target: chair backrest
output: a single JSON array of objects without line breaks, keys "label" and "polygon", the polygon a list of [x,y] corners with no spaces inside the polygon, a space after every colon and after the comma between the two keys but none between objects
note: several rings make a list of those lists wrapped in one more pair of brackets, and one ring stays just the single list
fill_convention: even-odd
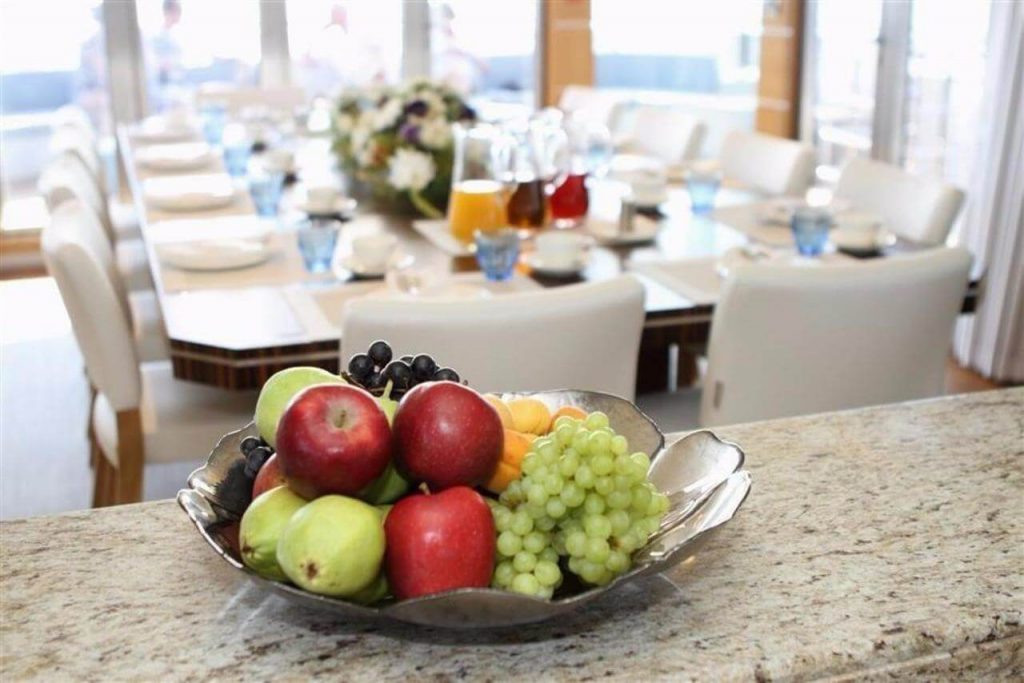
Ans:
[{"label": "chair backrest", "polygon": [[50,222],[43,231],[41,241],[43,254],[49,273],[54,277],[72,323],[73,332],[85,360],[87,372],[93,384],[107,399],[116,411],[137,408],[140,403],[141,382],[138,361],[128,321],[113,285],[96,256],[88,235],[89,209],[76,199],[64,203],[52,213]]},{"label": "chair backrest", "polygon": [[574,85],[567,85],[563,90],[559,100],[559,108],[567,115],[571,116],[574,120],[599,124],[607,127],[611,133],[617,134],[627,111],[631,106],[621,95],[613,91],[601,90],[590,86]]},{"label": "chair backrest", "polygon": [[964,249],[942,248],[921,253],[870,262],[817,267],[761,264],[738,267],[725,283],[713,317],[700,421],[704,427],[923,398],[941,393],[954,323],[965,293],[972,256]]},{"label": "chair backrest", "polygon": [[785,138],[744,131],[731,131],[723,141],[720,157],[723,174],[728,180],[735,181],[770,195],[802,196],[812,182],[814,171],[814,152],[810,146]]},{"label": "chair backrest", "polygon": [[98,153],[92,141],[80,127],[71,125],[61,125],[54,129],[50,138],[50,149],[52,156],[56,157],[65,154],[73,154],[79,157],[91,175],[95,178],[98,185],[103,186],[103,165]]},{"label": "chair backrest", "polygon": [[640,153],[657,157],[671,165],[694,159],[699,156],[707,128],[699,119],[672,108],[642,105],[635,108],[633,114],[633,123],[630,139]]},{"label": "chair backrest", "polygon": [[101,187],[97,184],[81,160],[76,154],[67,151],[57,156],[45,169],[36,185],[51,211],[70,195],[75,197],[87,204],[96,216],[107,240],[112,246],[116,240],[107,202]]},{"label": "chair backrest", "polygon": [[853,158],[843,167],[835,189],[835,197],[848,200],[857,209],[879,214],[888,230],[910,241],[932,246],[941,245],[945,242],[962,204],[964,196],[963,192],[940,179],[932,179],[915,176],[891,165],[863,158]]},{"label": "chair backrest", "polygon": [[569,388],[602,391],[629,398],[634,396],[639,345],[644,319],[644,289],[637,280],[627,276],[603,282],[572,285],[535,292],[502,295],[478,300],[441,301],[364,298],[351,301],[344,312],[342,330],[342,359],[364,351],[376,338],[390,341],[396,356],[427,352],[440,363],[452,367],[479,391],[507,391]]}]

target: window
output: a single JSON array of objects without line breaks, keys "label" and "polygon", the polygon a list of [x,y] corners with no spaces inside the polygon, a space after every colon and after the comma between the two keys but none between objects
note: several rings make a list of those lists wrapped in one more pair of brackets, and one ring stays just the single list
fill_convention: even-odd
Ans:
[{"label": "window", "polygon": [[480,2],[476,0],[447,0],[431,3],[431,75],[469,96],[471,102],[483,118],[492,120],[522,116],[531,111],[535,103],[536,63],[538,20],[536,2],[522,0],[511,2]]},{"label": "window", "polygon": [[700,118],[709,126],[704,155],[714,155],[721,140],[729,129],[752,129],[756,109],[760,67],[760,42],[763,2],[748,0],[719,0],[709,3],[655,0],[591,0],[591,25],[593,41],[596,87],[622,90],[622,100],[674,106]]},{"label": "window", "polygon": [[346,87],[398,82],[400,76],[402,53],[402,4],[401,0],[289,0],[287,10],[288,42],[294,82],[303,86],[311,96],[321,95],[333,96]]},{"label": "window", "polygon": [[813,41],[811,65],[814,70],[813,85],[814,100],[811,106],[812,142],[818,157],[818,175],[821,180],[834,182],[842,165],[853,156],[870,154],[872,146],[872,134],[879,53],[878,40],[882,18],[882,0],[867,0],[855,3],[815,3],[809,23],[809,40]]},{"label": "window", "polygon": [[136,0],[146,66],[150,107],[151,111],[161,111],[189,101],[200,84],[211,82],[254,86],[257,82],[260,57],[260,19],[259,4],[253,0]]},{"label": "window", "polygon": [[45,162],[55,111],[67,105],[76,105],[85,110],[94,125],[101,134],[110,132],[109,102],[106,89],[106,66],[100,0],[58,0],[47,2],[36,0],[4,0],[0,5],[0,117],[0,196],[2,200],[0,226],[3,230],[41,227],[46,215],[41,199],[36,194],[36,182]]},{"label": "window", "polygon": [[758,80],[762,3],[748,0],[719,0],[712,3],[667,2],[663,0],[592,0],[591,16],[597,87],[607,87],[712,94],[756,94]]}]

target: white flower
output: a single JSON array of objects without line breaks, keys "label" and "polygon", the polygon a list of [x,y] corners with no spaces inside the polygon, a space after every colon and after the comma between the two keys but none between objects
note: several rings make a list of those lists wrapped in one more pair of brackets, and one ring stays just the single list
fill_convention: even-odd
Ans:
[{"label": "white flower", "polygon": [[438,149],[444,148],[450,143],[452,136],[450,124],[443,117],[432,117],[422,121],[420,126],[419,137],[420,142],[425,146],[429,148]]},{"label": "white flower", "polygon": [[372,135],[373,133],[373,123],[371,120],[372,113],[368,112],[363,112],[356,121],[351,134],[351,147],[353,155],[358,156]]},{"label": "white flower", "polygon": [[374,115],[374,129],[379,131],[387,128],[393,125],[401,114],[403,107],[402,101],[396,97],[391,97],[386,101],[384,105],[377,109]]},{"label": "white flower", "polygon": [[388,181],[395,189],[404,190],[419,191],[428,185],[435,175],[435,166],[433,160],[429,155],[415,150],[400,148],[394,154],[389,162],[389,172]]},{"label": "white flower", "polygon": [[349,133],[352,129],[354,125],[354,120],[351,115],[342,113],[337,113],[334,118],[334,122],[336,130],[343,135]]}]

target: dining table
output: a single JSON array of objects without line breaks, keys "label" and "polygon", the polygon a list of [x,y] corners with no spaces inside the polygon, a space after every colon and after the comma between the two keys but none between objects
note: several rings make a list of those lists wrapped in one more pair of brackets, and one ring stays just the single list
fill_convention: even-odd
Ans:
[{"label": "dining table", "polygon": [[1024,387],[717,428],[717,434],[743,448],[753,487],[743,507],[691,560],[657,575],[620,585],[604,597],[549,621],[506,629],[459,630],[350,618],[285,600],[231,566],[208,546],[176,503],[170,500],[0,522],[0,676],[5,680],[344,680],[349,681],[488,680],[760,681],[1021,680],[1024,674]]},{"label": "dining table", "polygon": [[[302,267],[294,229],[303,219],[296,186],[284,193],[278,217],[259,219],[242,179],[236,179],[236,195],[229,204],[213,209],[186,211],[155,207],[147,198],[145,188],[150,179],[186,174],[156,170],[138,162],[139,149],[152,143],[138,137],[133,126],[120,126],[117,138],[128,191],[136,208],[176,377],[228,389],[257,389],[274,372],[293,365],[313,365],[338,372],[342,312],[347,301],[385,288],[380,280],[362,280],[339,266],[326,273],[311,274]],[[753,245],[792,250],[792,238],[786,225],[769,225],[760,219],[771,199],[750,189],[723,185],[709,214],[694,214],[684,186],[670,183],[665,203],[640,218],[657,223],[655,238],[645,243],[596,243],[583,270],[571,278],[554,278],[532,271],[524,258],[510,284],[487,286],[490,294],[600,281],[630,273],[644,285],[646,315],[639,357],[637,392],[658,391],[670,386],[670,348],[700,351],[706,343],[722,278],[718,264],[725,254],[742,254]],[[351,255],[352,241],[363,234],[386,233],[397,236],[401,255],[422,267],[481,284],[484,279],[473,256],[440,248],[409,216],[361,207],[342,224],[336,257]],[[162,244],[231,236],[259,225],[269,226],[272,257],[264,264],[235,270],[196,272],[176,267],[160,256]],[[298,187],[311,178],[328,178],[343,188],[326,138],[304,138],[298,143],[297,164]],[[623,185],[613,180],[591,182],[591,215],[616,220]],[[187,175],[224,173],[224,162],[216,152],[204,167],[188,171]],[[695,377],[694,363],[678,363],[678,382],[685,385]],[[882,251],[884,257],[921,248],[899,240]],[[976,283],[965,293],[964,312],[972,310]],[[829,259],[852,259],[832,250]]]}]

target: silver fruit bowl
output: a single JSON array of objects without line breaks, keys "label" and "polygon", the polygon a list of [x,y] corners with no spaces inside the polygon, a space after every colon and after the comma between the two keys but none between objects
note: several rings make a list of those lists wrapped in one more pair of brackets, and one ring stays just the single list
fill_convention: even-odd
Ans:
[{"label": "silver fruit bowl", "polygon": [[750,473],[742,470],[745,455],[738,446],[721,440],[709,430],[695,431],[666,448],[664,436],[651,419],[630,402],[612,395],[585,391],[562,390],[545,392],[504,394],[505,399],[528,395],[542,400],[553,410],[566,405],[576,405],[589,412],[599,410],[606,413],[614,430],[627,438],[632,449],[645,451],[653,458],[649,477],[654,485],[669,496],[670,508],[659,530],[633,555],[633,568],[604,587],[597,588],[566,582],[551,601],[494,589],[461,589],[414,599],[364,606],[304,591],[295,586],[262,578],[243,565],[237,547],[237,524],[249,504],[252,481],[244,472],[245,459],[239,448],[242,438],[258,434],[253,424],[222,437],[204,467],[193,472],[176,498],[203,537],[221,557],[261,586],[298,603],[329,610],[354,619],[393,620],[436,627],[457,628],[502,627],[541,621],[576,609],[638,577],[658,573],[692,557],[712,533],[731,519],[745,500],[751,485]]}]

